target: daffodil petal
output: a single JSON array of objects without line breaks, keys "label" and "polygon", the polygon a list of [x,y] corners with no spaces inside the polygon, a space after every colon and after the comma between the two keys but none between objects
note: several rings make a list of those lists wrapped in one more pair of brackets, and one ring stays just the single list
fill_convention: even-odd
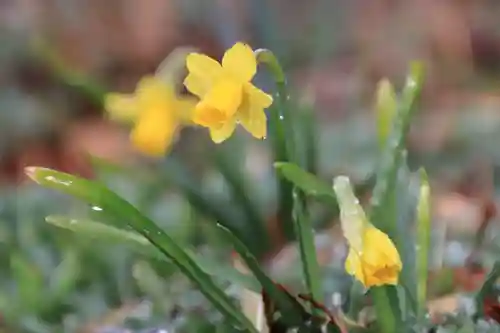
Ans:
[{"label": "daffodil petal", "polygon": [[186,66],[189,73],[184,82],[187,89],[192,93],[202,98],[210,89],[210,88],[218,79],[223,73],[221,65],[213,59],[205,55],[197,53],[190,53],[186,59]]},{"label": "daffodil petal", "polygon": [[235,119],[234,118],[230,118],[229,120],[224,123],[221,127],[217,128],[213,127],[214,128],[210,128],[210,134],[211,138],[214,143],[221,143],[231,136],[233,133],[235,129],[236,125]]},{"label": "daffodil petal", "polygon": [[191,124],[193,123],[192,119],[194,115],[194,111],[196,106],[198,102],[199,101],[193,98],[181,98],[183,99],[178,99],[176,105],[176,114],[179,120],[184,123],[187,124]]},{"label": "daffodil petal", "polygon": [[263,109],[258,107],[253,107],[249,106],[241,109],[241,110],[238,114],[238,118],[242,126],[253,136],[258,139],[262,139],[266,137],[267,133],[267,120],[266,115]]},{"label": "daffodil petal", "polygon": [[402,264],[399,254],[394,244],[387,234],[384,233],[380,230],[371,225],[364,230],[363,249],[376,249],[376,251],[363,251],[363,259],[367,265],[374,267],[381,267],[382,262],[386,266],[395,266],[401,268]]},{"label": "daffodil petal", "polygon": [[148,76],[143,78],[142,78],[138,84],[136,91],[137,101],[138,105],[140,105],[140,112],[145,112],[142,110],[149,109],[166,108],[170,107],[171,101],[175,100],[174,87],[168,84],[156,77],[152,76]]},{"label": "daffodil petal", "polygon": [[222,67],[233,75],[234,75],[244,82],[251,81],[257,70],[257,65],[256,58],[254,54],[252,49],[247,45],[243,43],[239,42],[225,52],[222,61]]},{"label": "daffodil petal", "polygon": [[135,120],[139,112],[136,99],[134,95],[130,94],[110,93],[106,95],[104,103],[104,107],[108,114],[112,120],[127,122],[131,122]]},{"label": "daffodil petal", "polygon": [[207,107],[212,108],[219,110],[229,118],[233,116],[236,112],[240,106],[243,98],[243,86],[237,82],[228,78],[224,78],[217,82],[205,97],[201,101],[202,105],[207,105]]},{"label": "daffodil petal", "polygon": [[250,103],[256,106],[258,105],[262,108],[267,108],[272,104],[273,100],[272,96],[266,93],[252,84],[248,84],[244,87],[246,94],[247,92]]},{"label": "daffodil petal", "polygon": [[198,103],[194,111],[192,119],[193,123],[204,127],[211,128],[218,128],[222,127],[224,123],[226,123],[229,118],[224,112],[218,109],[214,108],[207,104],[203,102]]},{"label": "daffodil petal", "polygon": [[177,129],[177,124],[160,116],[158,117],[153,117],[139,120],[131,133],[131,140],[133,145],[140,151],[151,156],[162,156],[171,145]]},{"label": "daffodil petal", "polygon": [[161,95],[160,93],[163,89],[154,90],[162,87],[153,81],[147,82],[141,81],[144,87],[148,85],[152,89],[149,91],[144,90],[141,96],[140,113],[136,121],[135,126],[131,134],[131,139],[132,143],[137,149],[146,154],[153,156],[162,156],[172,143],[175,134],[179,126],[179,122],[174,109],[176,106],[174,99],[169,99],[168,95]]},{"label": "daffodil petal", "polygon": [[194,95],[198,96],[199,98],[203,98],[209,90],[210,86],[207,82],[207,80],[202,79],[198,76],[194,74],[188,74],[184,80],[184,85],[187,89],[190,92]]}]

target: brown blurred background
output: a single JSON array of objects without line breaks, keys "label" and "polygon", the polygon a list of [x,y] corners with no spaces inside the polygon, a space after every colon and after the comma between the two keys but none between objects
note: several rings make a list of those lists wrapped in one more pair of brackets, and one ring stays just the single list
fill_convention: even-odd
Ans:
[{"label": "brown blurred background", "polygon": [[[415,135],[423,139],[415,145],[427,145],[434,149],[443,145],[457,109],[465,105],[488,105],[488,109],[495,109],[499,101],[495,93],[500,45],[500,36],[496,23],[500,9],[500,4],[494,1],[441,1],[423,0],[325,1],[258,0],[252,1],[202,0],[120,0],[98,1],[5,0],[0,2],[2,50],[0,54],[1,166],[1,179],[8,181],[18,179],[22,165],[40,164],[78,173],[90,174],[81,155],[83,151],[115,160],[127,159],[131,153],[123,130],[103,119],[101,107],[84,91],[74,88],[58,67],[85,75],[101,85],[115,91],[131,91],[141,76],[154,70],[164,57],[177,46],[185,45],[194,46],[215,57],[220,57],[226,47],[238,40],[244,40],[256,47],[266,46],[274,49],[284,61],[293,84],[314,97],[320,118],[334,119],[370,106],[376,81],[386,76],[400,83],[409,60],[422,59],[430,69],[425,91],[425,110],[433,115],[432,121]],[[43,40],[56,62],[37,48],[37,40]]]}]

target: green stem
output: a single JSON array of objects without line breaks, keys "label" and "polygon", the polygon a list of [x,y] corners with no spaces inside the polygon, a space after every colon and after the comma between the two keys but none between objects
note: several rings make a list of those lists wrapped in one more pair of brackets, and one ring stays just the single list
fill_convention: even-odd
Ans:
[{"label": "green stem", "polygon": [[[275,162],[298,162],[294,137],[294,132],[293,121],[288,99],[289,97],[285,74],[276,56],[270,51],[266,49],[259,49],[254,52],[258,63],[264,64],[271,74],[275,82],[276,86],[275,100],[269,114],[269,127],[272,134],[274,157]],[[295,238],[292,226],[292,210],[293,200],[292,196],[293,186],[287,179],[278,179],[279,197],[278,220],[288,240],[294,240]]]},{"label": "green stem", "polygon": [[[319,268],[317,258],[312,225],[306,210],[306,201],[303,192],[296,188],[286,179],[280,179],[280,201],[279,218],[288,239],[298,238],[301,257],[306,284],[311,295],[317,302],[321,300],[321,290]],[[297,164],[299,161],[296,149],[293,122],[284,72],[275,55],[270,50],[260,49],[255,52],[258,63],[265,64],[275,80],[277,91],[276,95],[278,107],[270,114],[270,128],[274,129],[275,155],[275,162],[292,162]]]},{"label": "green stem", "polygon": [[376,303],[374,307],[375,309],[377,320],[377,324],[380,328],[380,332],[389,333],[397,333],[397,325],[396,318],[392,310],[391,304],[386,292],[386,288],[382,287],[373,287],[370,289],[370,293],[375,303]]},{"label": "green stem", "polygon": [[[310,218],[307,214],[305,196],[301,191],[294,189],[293,194],[294,203],[293,210],[293,217],[295,232],[298,238],[300,252],[302,264],[303,272],[305,279],[306,285],[312,297],[315,301],[322,302],[321,287],[321,281],[320,270],[317,258],[315,243],[314,232]],[[321,311],[312,310],[321,314]]]}]

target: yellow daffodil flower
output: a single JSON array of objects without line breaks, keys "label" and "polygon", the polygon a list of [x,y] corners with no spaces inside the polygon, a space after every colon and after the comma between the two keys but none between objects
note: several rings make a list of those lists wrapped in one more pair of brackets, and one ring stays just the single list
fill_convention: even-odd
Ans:
[{"label": "yellow daffodil flower", "polygon": [[398,281],[399,274],[402,269],[402,263],[398,252],[395,246],[389,237],[383,232],[371,225],[364,228],[363,241],[363,245],[360,251],[351,246],[345,264],[346,271],[357,279],[366,287],[378,286],[387,284],[396,285]]},{"label": "yellow daffodil flower", "polygon": [[248,45],[241,43],[236,43],[233,47],[226,51],[220,64],[208,56],[197,53],[192,53],[187,56],[186,63],[189,73],[184,82],[187,89],[192,93],[200,98],[200,102],[196,106],[192,119],[194,123],[209,129],[212,140],[216,143],[221,143],[233,134],[236,124],[239,123],[256,138],[266,138],[267,121],[264,109],[272,105],[272,97],[256,87],[251,82],[257,70],[257,63],[254,53]]},{"label": "yellow daffodil flower", "polygon": [[348,177],[343,176],[339,176],[334,179],[333,188],[337,196],[340,208],[341,227],[344,235],[349,245],[349,252],[345,264],[346,271],[357,279],[366,287],[378,286],[388,284],[394,285],[398,283],[398,278],[402,268],[402,262],[398,252],[394,244],[387,234],[378,229],[369,222],[364,211],[354,193]]},{"label": "yellow daffodil flower", "polygon": [[106,96],[105,103],[105,108],[112,119],[119,121],[134,122],[134,127],[130,135],[132,144],[140,151],[148,155],[155,156],[162,156],[170,147],[181,125],[188,123],[195,105],[195,101],[189,98],[183,99],[176,97],[174,87],[154,76],[147,76],[138,83],[135,94],[129,94],[111,93]]}]

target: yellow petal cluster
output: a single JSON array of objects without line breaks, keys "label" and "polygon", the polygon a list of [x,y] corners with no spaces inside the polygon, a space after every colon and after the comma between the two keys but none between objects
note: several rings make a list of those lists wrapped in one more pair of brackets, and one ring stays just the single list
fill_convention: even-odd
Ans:
[{"label": "yellow petal cluster", "polygon": [[253,51],[247,44],[237,43],[228,50],[220,63],[203,54],[191,53],[186,57],[186,66],[189,72],[184,83],[188,90],[200,99],[182,98],[176,95],[173,82],[167,83],[158,76],[147,76],[138,83],[135,93],[129,94],[109,93],[105,100],[105,108],[112,119],[119,121],[132,122],[134,126],[131,135],[132,144],[140,151],[151,156],[162,156],[171,146],[179,129],[184,125],[198,125],[209,129],[212,140],[218,144],[231,136],[237,124],[240,124],[255,137],[261,139],[266,137],[267,121],[264,109],[271,105],[272,97],[250,83],[257,70],[257,62]]},{"label": "yellow petal cluster", "polygon": [[194,109],[192,121],[196,124],[209,129],[212,140],[216,143],[222,142],[232,135],[238,123],[242,125],[250,134],[259,139],[265,138],[267,129],[266,118],[264,110],[272,104],[272,97],[256,87],[251,82],[257,70],[257,63],[254,53],[248,45],[241,43],[237,43],[225,52],[221,63],[203,54],[195,53],[188,55],[186,62],[189,73],[184,82],[186,88],[201,99]]},{"label": "yellow petal cluster", "polygon": [[366,287],[378,286],[387,284],[394,285],[398,283],[399,274],[402,269],[402,263],[398,252],[394,244],[388,236],[377,228],[370,224],[363,229],[362,242],[362,246],[359,250],[351,246],[345,263],[345,267],[347,272],[352,275]]},{"label": "yellow petal cluster", "polygon": [[111,118],[118,121],[132,122],[135,125],[130,135],[133,146],[140,151],[145,154],[153,156],[162,156],[170,147],[175,138],[175,136],[182,125],[188,122],[195,105],[195,101],[191,99],[177,97],[173,87],[154,76],[146,76],[138,84],[134,94],[129,94],[111,93],[106,96],[105,103],[105,108]]}]

